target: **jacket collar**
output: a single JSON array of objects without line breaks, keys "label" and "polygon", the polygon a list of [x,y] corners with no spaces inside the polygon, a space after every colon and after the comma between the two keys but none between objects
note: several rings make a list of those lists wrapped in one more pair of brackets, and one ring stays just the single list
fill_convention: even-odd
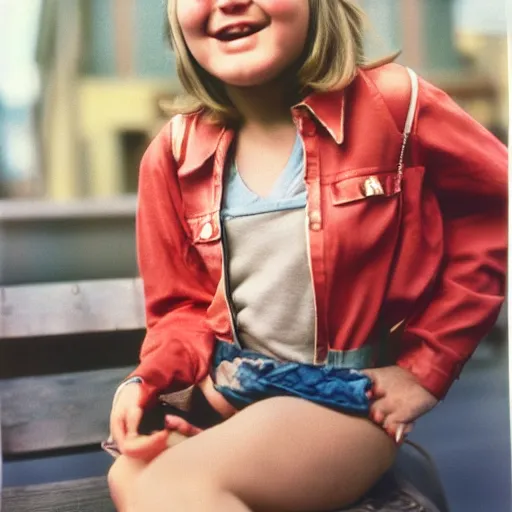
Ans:
[{"label": "jacket collar", "polygon": [[[183,165],[183,171],[195,169],[199,167],[216,152],[222,139],[226,138],[231,139],[234,134],[224,128],[201,120],[201,111],[190,115],[190,123],[187,135],[188,140]],[[336,142],[339,146],[343,143],[344,137],[345,90],[335,90],[323,93],[312,93],[291,109],[297,111],[305,107],[322,125]],[[194,136],[190,137],[191,133],[195,132]]]},{"label": "jacket collar", "polygon": [[202,112],[199,111],[187,116],[188,127],[185,133],[186,140],[184,154],[185,157],[182,163],[181,170],[181,174],[187,174],[198,168],[208,159],[214,155],[221,141],[228,131],[224,128],[218,125],[209,122],[205,122],[202,118]]},{"label": "jacket collar", "polygon": [[339,146],[343,143],[344,137],[345,94],[344,90],[336,90],[323,93],[315,93],[308,96],[301,102],[292,108],[305,107],[318,120],[336,142]]}]

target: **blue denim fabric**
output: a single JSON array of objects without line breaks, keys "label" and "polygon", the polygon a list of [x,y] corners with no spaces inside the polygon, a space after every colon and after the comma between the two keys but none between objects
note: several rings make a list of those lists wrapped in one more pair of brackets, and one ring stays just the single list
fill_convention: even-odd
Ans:
[{"label": "blue denim fabric", "polygon": [[[213,379],[216,389],[235,407],[240,409],[265,398],[280,396],[294,396],[347,413],[363,415],[369,415],[369,401],[366,394],[371,388],[371,380],[356,370],[337,368],[331,365],[316,366],[311,364],[278,361],[267,356],[252,352],[224,342],[217,342],[213,363]],[[219,385],[217,371],[222,362],[234,363],[236,359],[238,364],[234,373],[230,378],[229,385]]]}]

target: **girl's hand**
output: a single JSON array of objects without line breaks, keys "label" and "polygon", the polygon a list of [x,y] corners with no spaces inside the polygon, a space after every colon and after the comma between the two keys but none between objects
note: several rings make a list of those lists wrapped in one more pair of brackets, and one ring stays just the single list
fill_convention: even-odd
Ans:
[{"label": "girl's hand", "polygon": [[372,380],[373,386],[368,396],[372,401],[370,412],[370,418],[377,424],[382,426],[388,434],[396,439],[398,444],[401,440],[402,434],[407,434],[412,430],[414,421],[435,407],[438,401],[432,394],[422,387],[412,373],[397,366],[388,367],[366,370],[362,372]]},{"label": "girl's hand", "polygon": [[[169,448],[175,446],[188,438],[199,434],[202,430],[192,425],[178,416],[168,415],[165,419],[165,430],[155,432],[150,435],[142,435],[138,433],[139,424],[143,414],[143,409],[139,406],[140,394],[140,384],[132,383],[126,385],[119,394],[112,409],[110,425],[112,436],[122,454],[129,457],[149,462]],[[212,379],[208,376],[198,385],[210,404],[223,418],[227,418],[238,412],[214,388]]]},{"label": "girl's hand", "polygon": [[141,385],[137,383],[131,383],[124,386],[116,398],[112,408],[110,420],[110,429],[112,438],[115,442],[121,454],[140,460],[149,461],[153,459],[169,447],[175,445],[189,437],[198,434],[200,430],[178,417],[166,416],[166,429],[147,435],[139,434],[138,429],[144,410],[139,406],[141,391]]},{"label": "girl's hand", "polygon": [[166,448],[168,433],[165,431],[155,433],[150,436],[143,436],[138,433],[139,425],[143,414],[143,410],[139,404],[141,396],[141,385],[137,383],[129,383],[122,388],[116,398],[112,407],[110,419],[110,428],[111,436],[121,454],[134,458],[147,461],[151,460],[162,451]]},{"label": "girl's hand", "polygon": [[112,439],[116,444],[120,452],[124,453],[126,441],[130,438],[137,437],[139,424],[142,417],[143,411],[139,405],[141,393],[141,385],[137,383],[130,383],[123,386],[114,400],[110,417],[110,430]]},{"label": "girl's hand", "polygon": [[173,447],[191,437],[199,434],[202,430],[192,425],[185,420],[178,416],[168,415],[165,418],[165,430],[155,432],[150,435],[142,435],[138,434],[128,436],[125,441],[122,453],[129,457],[149,462],[166,450]]}]

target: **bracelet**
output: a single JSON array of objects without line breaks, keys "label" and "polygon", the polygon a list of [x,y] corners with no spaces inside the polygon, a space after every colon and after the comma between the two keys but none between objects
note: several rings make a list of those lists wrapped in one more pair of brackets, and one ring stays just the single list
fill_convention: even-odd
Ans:
[{"label": "bracelet", "polygon": [[121,383],[118,387],[114,395],[112,404],[113,403],[114,405],[119,395],[122,390],[126,385],[134,383],[143,384],[143,380],[142,378],[137,376],[134,376],[130,378]]}]

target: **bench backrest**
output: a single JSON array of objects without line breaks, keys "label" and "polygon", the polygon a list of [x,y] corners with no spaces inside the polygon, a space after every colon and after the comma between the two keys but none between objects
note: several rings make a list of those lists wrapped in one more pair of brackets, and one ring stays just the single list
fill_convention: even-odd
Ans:
[{"label": "bench backrest", "polygon": [[0,288],[0,397],[3,457],[95,445],[105,438],[108,432],[108,419],[113,394],[118,384],[134,366],[145,325],[141,279],[117,279],[83,282],[17,286]]}]

